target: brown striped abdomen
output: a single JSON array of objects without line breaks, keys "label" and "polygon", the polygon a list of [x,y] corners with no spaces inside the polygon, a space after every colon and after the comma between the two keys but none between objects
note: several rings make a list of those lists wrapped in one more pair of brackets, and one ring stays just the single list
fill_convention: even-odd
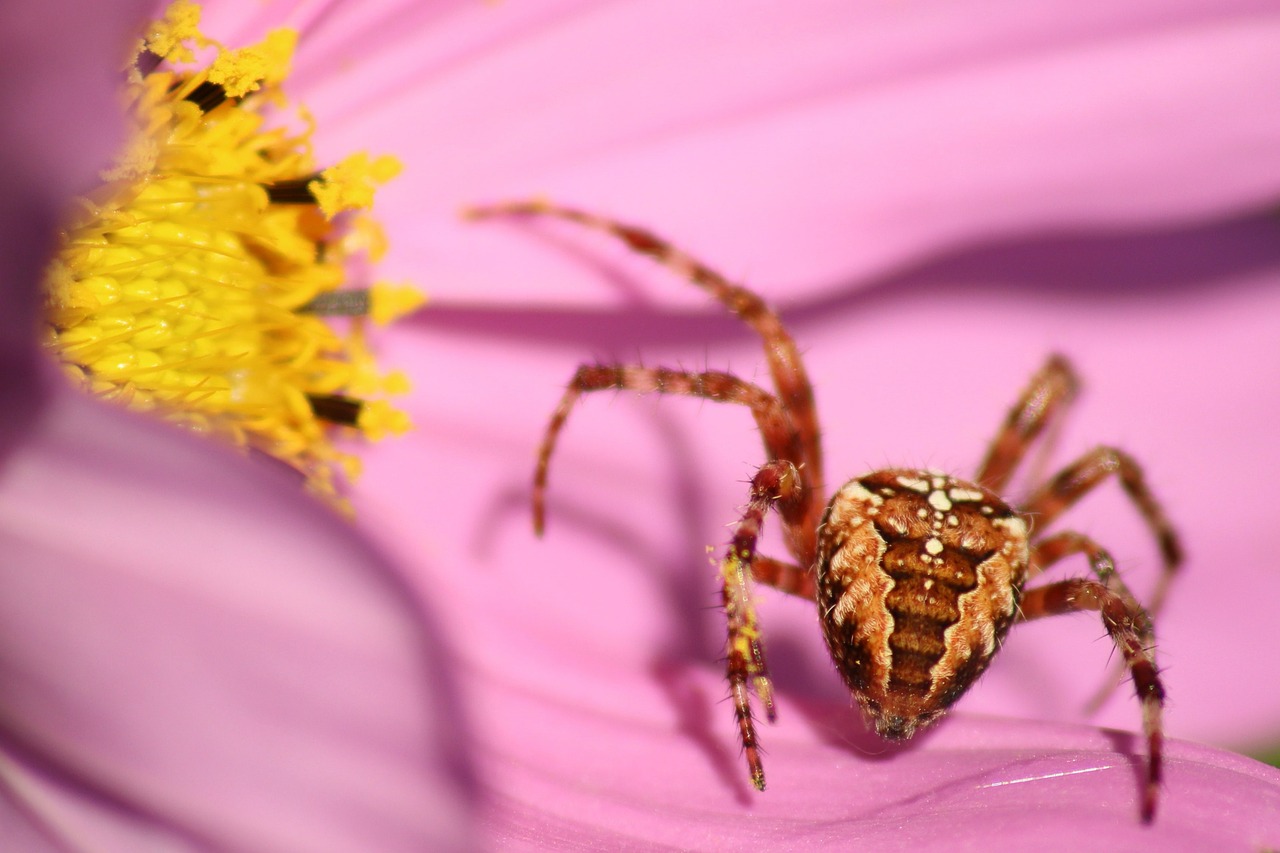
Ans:
[{"label": "brown striped abdomen", "polygon": [[820,530],[817,571],[819,613],[832,657],[862,709],[882,736],[901,740],[939,717],[984,670],[1011,623],[1027,569],[1027,526],[1001,498],[976,485],[932,471],[890,468],[849,481],[831,498]]}]

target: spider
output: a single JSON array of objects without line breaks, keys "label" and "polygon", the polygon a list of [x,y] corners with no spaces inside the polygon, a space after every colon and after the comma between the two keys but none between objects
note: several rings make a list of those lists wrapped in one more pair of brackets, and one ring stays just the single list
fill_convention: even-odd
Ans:
[{"label": "spider", "polygon": [[[1096,610],[1130,673],[1140,703],[1148,756],[1140,815],[1148,823],[1154,816],[1161,781],[1164,691],[1155,661],[1153,621],[1123,582],[1109,553],[1086,535],[1071,531],[1039,534],[1079,499],[1115,475],[1159,544],[1164,564],[1151,609],[1156,613],[1183,554],[1179,540],[1133,458],[1118,448],[1097,446],[1047,481],[1015,507],[999,496],[1030,447],[1065,411],[1079,384],[1067,359],[1055,354],[1041,367],[1007,416],[972,481],[931,470],[889,468],[849,479],[825,505],[821,443],[813,391],[794,339],[763,300],[646,230],[568,207],[529,200],[473,209],[471,217],[547,214],[612,235],[705,290],[760,335],[775,390],[771,392],[728,373],[616,364],[584,364],[577,369],[547,427],[537,457],[532,496],[534,530],[541,536],[545,522],[545,496],[550,459],[570,411],[583,393],[612,389],[684,395],[748,407],[763,439],[767,459],[750,481],[748,502],[721,563],[722,601],[727,620],[727,677],[739,736],[753,785],[763,792],[765,778],[752,708],[752,688],[772,723],[776,712],[760,628],[750,597],[750,580],[814,601],[831,658],[870,725],[886,740],[904,740],[943,716],[985,670],[1014,622],[1079,611]],[[1079,553],[1088,559],[1094,579],[1072,578],[1028,589],[1025,583],[1062,559]],[[768,511],[779,514],[791,562],[765,556],[756,547]]]}]

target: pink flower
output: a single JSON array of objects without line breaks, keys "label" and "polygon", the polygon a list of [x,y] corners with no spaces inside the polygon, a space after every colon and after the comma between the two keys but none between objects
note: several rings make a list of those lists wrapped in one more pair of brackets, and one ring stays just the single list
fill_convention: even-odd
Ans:
[{"label": "pink flower", "polygon": [[[1185,538],[1190,558],[1157,625],[1170,735],[1243,750],[1276,742],[1280,689],[1258,666],[1277,637],[1268,610],[1278,590],[1267,541],[1270,484],[1280,472],[1273,441],[1277,232],[1265,210],[1280,183],[1280,118],[1260,96],[1277,70],[1277,15],[1260,3],[1086,3],[1058,13],[1011,3],[820,5],[508,3],[225,4],[208,6],[207,28],[232,44],[286,18],[302,31],[296,89],[321,121],[321,158],[373,144],[402,156],[408,171],[380,197],[393,244],[387,272],[422,282],[434,306],[385,342],[386,360],[416,369],[415,436],[372,451],[356,497],[361,523],[433,602],[453,648],[491,802],[487,830],[508,847],[976,846],[1262,847],[1280,844],[1280,772],[1217,748],[1171,741],[1160,814],[1150,827],[1136,817],[1143,755],[1136,738],[1090,727],[1079,710],[1106,673],[1112,646],[1089,614],[1017,627],[989,673],[947,720],[900,748],[866,735],[822,648],[811,605],[764,590],[759,595],[782,718],[762,730],[770,791],[750,792],[719,673],[724,631],[705,547],[722,545],[761,452],[748,417],[725,406],[597,394],[574,414],[552,472],[547,538],[530,536],[526,502],[534,446],[572,368],[594,359],[720,368],[763,382],[758,342],[692,289],[593,235],[537,223],[461,223],[461,206],[539,194],[648,225],[778,303],[807,356],[826,430],[829,483],[890,463],[971,471],[1022,384],[1050,350],[1070,356],[1087,386],[1049,462],[1053,470],[1099,442],[1122,445],[1140,459]],[[223,638],[183,676],[153,640],[116,651],[134,681],[102,684],[80,674],[45,630],[102,645],[118,631],[82,632],[36,607],[4,650],[31,699],[4,701],[6,750],[68,786],[79,832],[105,832],[90,820],[123,809],[232,846],[252,846],[258,810],[220,798],[235,786],[182,776],[189,738],[204,744],[206,718],[139,714],[129,697],[157,682],[201,711],[262,688],[262,659],[243,653],[226,597],[277,627],[330,612],[341,660],[383,661],[340,697],[387,714],[372,756],[408,761],[389,744],[432,744],[451,718],[413,678],[418,621],[375,556],[243,463],[53,391],[49,382],[13,392],[52,394],[66,425],[15,433],[8,477],[41,459],[57,473],[8,486],[34,564],[78,566],[65,588],[101,584],[74,624],[145,627],[160,578],[199,603],[149,636]],[[1159,561],[1151,539],[1113,484],[1086,499],[1062,521],[1110,547],[1141,597],[1152,587]],[[219,521],[179,564],[141,552],[117,563],[75,528],[162,530],[188,502],[220,506]],[[418,799],[427,814],[463,815],[446,771],[400,788],[381,775],[397,806]],[[63,535],[53,521],[73,498],[108,513],[110,490],[173,518],[158,524],[131,509],[100,523],[81,510]],[[1133,730],[1139,714],[1126,684],[1091,722]],[[78,722],[85,710],[131,721],[133,738]],[[275,756],[281,738],[247,725],[242,740]],[[39,261],[29,259],[10,296],[21,305]],[[207,547],[245,530],[237,561]],[[306,675],[316,645],[284,643]],[[48,682],[63,685],[60,715],[43,711]],[[271,705],[282,714],[322,679]],[[300,718],[322,727],[317,704],[303,702]],[[1053,578],[1087,573],[1082,562],[1055,568]],[[8,336],[16,359],[28,352],[18,330]],[[147,758],[179,766],[171,783]],[[86,433],[100,443],[68,462]]]},{"label": "pink flower", "polygon": [[57,3],[7,3],[0,13],[0,54],[6,61],[0,214],[0,268],[4,268],[4,452],[0,510],[5,559],[0,575],[0,751],[4,765],[0,817],[6,850],[383,850],[466,849],[474,843],[471,803],[475,796],[466,729],[456,703],[452,673],[436,629],[396,569],[357,533],[301,494],[296,480],[231,452],[73,393],[40,354],[34,334],[42,274],[64,204],[90,181],[120,135],[114,83],[124,47],[141,21],[139,4]]}]

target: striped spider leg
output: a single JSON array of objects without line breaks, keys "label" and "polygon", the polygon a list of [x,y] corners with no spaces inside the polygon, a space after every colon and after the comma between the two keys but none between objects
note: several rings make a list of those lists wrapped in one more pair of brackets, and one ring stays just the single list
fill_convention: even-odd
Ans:
[{"label": "striped spider leg", "polygon": [[[1085,556],[1096,579],[1073,578],[1024,591],[1017,619],[1023,621],[1085,610],[1097,611],[1131,675],[1142,710],[1143,729],[1148,743],[1148,775],[1141,806],[1144,821],[1153,819],[1161,777],[1163,688],[1154,657],[1154,625],[1151,617],[1161,608],[1169,585],[1184,558],[1180,540],[1146,482],[1141,466],[1123,450],[1103,445],[1087,452],[1033,492],[1017,510],[1027,524],[1043,531],[1074,503],[1112,476],[1117,477],[1160,547],[1163,569],[1148,611],[1143,608],[1122,580],[1109,553],[1090,538],[1072,530],[1032,538],[1027,578],[1033,578],[1061,559],[1077,554]],[[1002,427],[975,479],[994,492],[1003,489],[1028,447],[1074,399],[1079,383],[1067,360],[1055,354],[1036,375]]]}]

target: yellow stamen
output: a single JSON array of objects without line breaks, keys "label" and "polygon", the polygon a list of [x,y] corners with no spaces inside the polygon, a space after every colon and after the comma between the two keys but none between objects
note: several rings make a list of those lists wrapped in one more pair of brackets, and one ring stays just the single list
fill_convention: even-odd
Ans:
[{"label": "yellow stamen", "polygon": [[[418,308],[423,298],[410,288],[384,285],[349,293],[342,332],[326,321],[319,297],[346,289],[349,261],[380,253],[385,238],[367,214],[376,187],[400,171],[396,159],[359,153],[321,172],[311,159],[309,123],[301,133],[263,120],[267,105],[278,115],[295,35],[279,30],[257,45],[237,50],[222,49],[199,32],[199,6],[178,0],[139,42],[137,68],[124,85],[125,100],[137,131],[98,189],[81,200],[47,277],[48,342],[69,375],[92,392],[275,456],[302,471],[310,489],[339,503],[338,482],[357,472],[359,462],[333,445],[341,429],[373,440],[407,431],[410,420],[383,398],[408,390],[404,374],[380,372],[365,341],[366,321],[381,325]],[[190,68],[195,48],[214,49],[205,68]]]}]

